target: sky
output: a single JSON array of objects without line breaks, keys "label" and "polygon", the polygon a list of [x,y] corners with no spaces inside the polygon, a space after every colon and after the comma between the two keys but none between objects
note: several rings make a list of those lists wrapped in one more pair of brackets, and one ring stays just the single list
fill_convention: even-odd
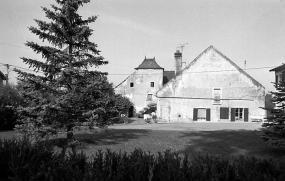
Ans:
[{"label": "sky", "polygon": [[[158,64],[166,70],[174,70],[174,53],[179,46],[185,44],[183,51],[183,60],[187,65],[206,49],[212,45],[236,64],[242,68],[247,68],[246,72],[263,85],[267,92],[273,90],[274,73],[268,70],[285,63],[285,0],[158,0],[92,0],[78,11],[84,19],[96,14],[99,18],[93,23],[89,25],[94,31],[89,40],[97,44],[102,56],[110,63],[97,69],[109,73],[108,78],[115,86],[121,82],[129,75],[135,71],[134,69],[141,64],[145,57],[150,58],[154,57]],[[47,20],[41,7],[50,8],[50,4],[56,4],[55,0],[6,0],[1,2],[0,11],[0,70],[6,74],[6,67],[2,64],[10,64],[9,81],[15,84],[17,75],[13,70],[14,66],[33,70],[21,61],[20,57],[32,58],[43,61],[40,56],[25,46],[24,42],[33,41],[41,44],[43,42],[27,28],[31,26],[37,26],[33,19]]]}]

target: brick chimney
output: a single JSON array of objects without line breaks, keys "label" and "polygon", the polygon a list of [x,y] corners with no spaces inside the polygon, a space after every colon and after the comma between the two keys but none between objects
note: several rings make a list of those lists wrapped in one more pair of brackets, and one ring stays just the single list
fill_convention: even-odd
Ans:
[{"label": "brick chimney", "polygon": [[182,52],[181,54],[180,50],[176,50],[175,54],[174,52],[175,64],[175,75],[178,75],[182,70]]}]

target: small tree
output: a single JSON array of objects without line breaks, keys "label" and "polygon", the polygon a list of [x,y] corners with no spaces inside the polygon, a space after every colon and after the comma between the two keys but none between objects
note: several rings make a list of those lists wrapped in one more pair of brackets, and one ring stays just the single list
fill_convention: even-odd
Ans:
[{"label": "small tree", "polygon": [[263,134],[263,139],[267,141],[271,141],[269,142],[277,146],[285,146],[285,82],[281,82],[275,84],[276,91],[270,93],[272,97],[272,103],[276,105],[275,106],[271,106],[265,109],[269,111],[269,113],[266,119],[266,121],[263,125],[264,129],[263,130],[264,136]]},{"label": "small tree", "polygon": [[84,19],[78,14],[78,9],[86,3],[90,2],[90,0],[55,0],[58,5],[51,5],[51,9],[43,7],[42,9],[50,21],[34,20],[39,27],[30,27],[29,30],[43,41],[47,41],[48,45],[40,45],[34,42],[28,42],[25,44],[35,52],[42,55],[43,61],[23,57],[22,61],[38,72],[38,74],[28,73],[16,69],[19,75],[19,80],[22,85],[22,93],[24,98],[29,102],[29,106],[21,109],[20,111],[21,120],[23,124],[19,129],[27,130],[36,128],[37,132],[55,131],[51,128],[43,130],[43,125],[52,125],[56,128],[66,128],[69,132],[76,122],[92,121],[96,124],[108,124],[109,114],[115,110],[112,106],[114,105],[112,97],[114,93],[112,86],[107,80],[106,74],[99,71],[90,71],[90,67],[96,67],[109,63],[104,61],[95,43],[89,41],[89,37],[93,34],[88,25],[96,20],[97,16],[94,16]]},{"label": "small tree", "polygon": [[19,94],[15,86],[7,85],[0,85],[0,129],[10,129],[14,128],[17,117],[16,109],[20,106],[24,105],[24,103],[23,99]]},{"label": "small tree", "polygon": [[119,94],[116,94],[115,97],[115,107],[119,110],[128,109],[132,106],[134,106],[132,102],[131,103],[130,99]]}]

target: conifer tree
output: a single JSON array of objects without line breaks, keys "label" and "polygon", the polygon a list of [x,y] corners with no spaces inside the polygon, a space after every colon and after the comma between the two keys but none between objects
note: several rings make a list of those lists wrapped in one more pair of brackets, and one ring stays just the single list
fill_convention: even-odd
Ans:
[{"label": "conifer tree", "polygon": [[274,105],[269,108],[264,108],[269,111],[269,113],[264,124],[262,126],[264,127],[263,132],[264,133],[263,138],[265,141],[269,141],[272,144],[278,146],[285,146],[285,81],[281,81],[281,82],[275,84],[276,91],[269,92],[271,93],[272,100],[271,100]]},{"label": "conifer tree", "polygon": [[56,125],[56,127],[67,127],[68,130],[74,122],[82,122],[88,120],[94,121],[98,124],[105,125],[115,111],[113,98],[114,92],[112,86],[108,81],[106,77],[107,73],[89,69],[92,67],[97,67],[108,63],[100,54],[96,44],[89,40],[93,30],[87,25],[96,21],[96,16],[89,17],[85,20],[78,13],[79,8],[85,4],[90,2],[90,0],[55,0],[57,4],[51,5],[50,9],[42,7],[48,21],[44,21],[36,19],[37,27],[29,27],[29,30],[45,43],[43,45],[30,41],[26,42],[26,46],[30,47],[35,52],[42,55],[42,60],[37,60],[23,57],[21,59],[38,73],[28,73],[20,70],[16,70],[19,75],[18,79],[22,84],[22,94],[29,104],[29,106],[21,109],[20,112],[22,123],[32,123],[40,128],[43,124],[52,125]]}]

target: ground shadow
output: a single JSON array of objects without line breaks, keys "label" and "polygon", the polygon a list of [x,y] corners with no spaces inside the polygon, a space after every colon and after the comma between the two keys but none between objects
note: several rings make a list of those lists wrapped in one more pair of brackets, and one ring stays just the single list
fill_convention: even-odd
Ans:
[{"label": "ground shadow", "polygon": [[262,158],[285,159],[285,148],[276,147],[266,142],[262,139],[259,131],[240,130],[220,130],[218,131],[210,131],[188,132],[183,132],[180,138],[187,140],[185,144],[185,149],[179,151],[180,153],[195,154],[208,154],[216,156],[229,157],[234,157],[242,155],[259,157]]},{"label": "ground shadow", "polygon": [[103,131],[95,133],[83,133],[77,134],[76,133],[75,138],[80,141],[88,144],[101,145],[113,145],[128,141],[134,139],[138,139],[139,137],[148,135],[150,132],[149,130],[133,129],[132,130],[128,129],[108,129],[105,131]]},{"label": "ground shadow", "polygon": [[135,117],[131,118],[123,117],[119,119],[116,123],[117,124],[141,124],[145,123],[145,120],[142,118],[137,118]]}]

